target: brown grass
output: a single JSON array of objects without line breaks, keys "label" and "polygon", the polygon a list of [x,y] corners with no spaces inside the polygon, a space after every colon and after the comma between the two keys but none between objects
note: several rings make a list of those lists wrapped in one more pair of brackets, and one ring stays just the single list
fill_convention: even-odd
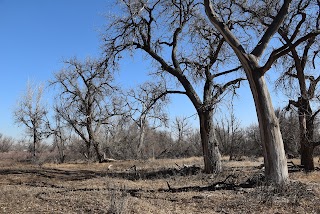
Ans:
[{"label": "brown grass", "polygon": [[[126,174],[134,173],[138,174],[153,172],[161,173],[168,169],[176,169],[194,165],[202,166],[202,158],[189,158],[187,159],[154,160],[140,161],[118,161],[100,164],[94,163],[49,164],[35,165],[5,160],[0,163],[0,213],[143,213],[272,213],[320,213],[319,201],[320,197],[320,171],[309,173],[299,172],[291,173],[290,177],[293,182],[284,188],[266,185],[261,181],[259,186],[252,188],[236,188],[232,190],[205,190],[205,188],[219,181],[224,181],[230,174],[235,175],[224,182],[231,184],[240,184],[262,172],[258,167],[262,162],[262,158],[255,161],[246,160],[230,162],[224,159],[224,172],[219,175],[208,175],[200,173],[184,176],[178,174],[170,176],[159,174],[159,178],[145,179],[126,179]],[[186,187],[202,187],[195,191],[190,188],[185,191],[168,191],[173,190]]]}]

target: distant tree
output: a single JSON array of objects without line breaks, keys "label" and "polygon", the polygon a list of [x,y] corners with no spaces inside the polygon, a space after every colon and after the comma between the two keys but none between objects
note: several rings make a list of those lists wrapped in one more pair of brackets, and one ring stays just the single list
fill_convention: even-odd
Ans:
[{"label": "distant tree", "polygon": [[244,136],[244,132],[241,127],[241,125],[239,121],[236,117],[234,113],[233,105],[231,105],[230,108],[230,115],[228,116],[223,117],[218,121],[216,126],[217,138],[219,139],[222,150],[225,155],[229,155],[229,160],[234,160],[238,155],[238,158],[241,154],[241,148],[239,147],[243,146]]},{"label": "distant tree", "polygon": [[14,139],[10,137],[4,136],[4,135],[0,133],[0,152],[9,152],[12,148],[14,144]]},{"label": "distant tree", "polygon": [[318,88],[320,80],[320,75],[318,75],[318,64],[320,48],[319,37],[316,36],[320,34],[320,0],[300,0],[295,2],[291,5],[294,9],[289,13],[289,17],[278,31],[281,37],[281,42],[287,46],[293,46],[300,39],[306,37],[305,42],[294,46],[288,55],[281,62],[281,67],[284,71],[281,77],[279,78],[277,86],[282,86],[289,94],[294,96],[289,96],[289,103],[286,110],[293,108],[297,110],[299,119],[301,164],[307,171],[314,170],[313,152],[315,147],[320,145],[320,140],[315,138],[315,124],[316,118],[320,111],[319,102],[319,98],[320,94]]},{"label": "distant tree", "polygon": [[58,153],[58,159],[59,163],[64,163],[66,158],[66,154],[67,146],[68,142],[70,142],[72,135],[72,131],[68,130],[66,130],[67,126],[63,122],[63,120],[61,116],[58,112],[55,112],[53,119],[50,123],[48,119],[48,121],[46,125],[47,127],[48,135],[51,135],[53,138],[53,149],[56,149]]},{"label": "distant tree", "polygon": [[230,58],[225,43],[225,39],[216,31],[208,25],[201,11],[201,4],[195,0],[176,1],[170,0],[165,0],[161,1],[157,0],[144,1],[136,0],[124,0],[119,2],[118,16],[113,16],[110,24],[105,35],[105,40],[106,64],[116,66],[124,51],[128,51],[133,54],[142,51],[147,57],[151,58],[156,71],[154,74],[158,77],[165,78],[166,86],[166,90],[162,96],[170,94],[181,94],[187,96],[193,105],[199,117],[201,138],[204,161],[204,170],[206,173],[221,172],[221,157],[218,146],[213,127],[213,115],[215,106],[229,89],[234,89],[239,86],[239,82],[244,79],[233,76],[218,79],[222,76],[226,76],[235,72],[241,68],[237,65],[229,66]]},{"label": "distant tree", "polygon": [[245,143],[241,149],[242,149],[243,154],[248,155],[246,156],[261,157],[263,154],[263,152],[261,140],[259,126],[258,124],[252,124],[244,129],[245,131]]},{"label": "distant tree", "polygon": [[[278,121],[275,115],[270,95],[265,81],[264,76],[276,62],[280,58],[290,53],[293,49],[311,38],[315,37],[319,33],[315,32],[307,33],[297,38],[290,44],[285,44],[279,47],[275,46],[272,52],[267,57],[266,50],[274,36],[285,23],[288,12],[294,9],[291,6],[292,0],[286,0],[282,2],[276,1],[236,1],[232,0],[226,1],[218,1],[204,0],[206,12],[209,19],[233,50],[241,63],[246,73],[255,103],[259,124],[264,153],[265,169],[266,178],[275,183],[284,184],[288,179],[288,172],[287,165],[282,138]],[[257,45],[252,45],[252,41],[258,41]],[[260,20],[262,20],[267,24],[261,24]],[[291,29],[296,27],[289,26]],[[296,9],[294,12],[299,13]],[[259,13],[259,17],[255,16]]]},{"label": "distant tree", "polygon": [[65,62],[67,67],[56,73],[54,79],[51,83],[52,85],[56,85],[60,88],[60,92],[57,98],[58,105],[54,106],[57,113],[72,129],[83,141],[86,145],[86,155],[89,160],[91,157],[91,147],[93,147],[96,155],[96,159],[101,163],[103,160],[103,155],[100,150],[100,143],[97,136],[101,131],[103,126],[108,124],[111,117],[118,114],[117,112],[121,109],[118,105],[119,103],[114,93],[116,91],[116,87],[112,85],[113,83],[113,75],[107,70],[105,66],[92,59],[87,59],[84,63],[80,62],[76,59],[72,59]]},{"label": "distant tree", "polygon": [[45,126],[46,116],[48,112],[47,109],[43,103],[42,98],[43,100],[43,86],[35,86],[28,82],[26,91],[24,95],[19,99],[17,106],[14,110],[13,115],[15,123],[21,125],[25,126],[26,132],[32,139],[32,153],[33,157],[36,157],[37,150],[39,147],[42,139],[46,137],[46,128]]},{"label": "distant tree", "polygon": [[184,143],[190,134],[191,130],[192,130],[187,117],[176,117],[173,126],[174,124],[175,134],[176,140],[178,145],[180,145]]},{"label": "distant tree", "polygon": [[287,111],[284,109],[277,108],[279,109],[276,109],[276,114],[279,120],[280,127],[282,135],[285,151],[288,157],[291,156],[295,156],[295,157],[299,155],[300,146],[299,139],[299,122],[297,114],[295,111]]},{"label": "distant tree", "polygon": [[137,126],[139,130],[139,138],[137,148],[137,157],[142,159],[143,155],[143,149],[145,141],[145,137],[146,129],[149,127],[157,128],[157,127],[162,125],[166,125],[168,119],[165,113],[164,108],[166,101],[165,97],[160,95],[163,93],[161,85],[149,82],[144,83],[144,84],[137,86],[137,88],[130,90],[127,94],[127,104],[129,112],[129,116],[134,122]]}]

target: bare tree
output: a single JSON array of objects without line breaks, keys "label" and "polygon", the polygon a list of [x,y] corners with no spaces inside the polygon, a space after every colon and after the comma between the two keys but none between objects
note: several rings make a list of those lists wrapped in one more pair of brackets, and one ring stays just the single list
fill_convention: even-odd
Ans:
[{"label": "bare tree", "polygon": [[47,134],[53,136],[53,149],[57,149],[58,155],[58,162],[60,163],[64,163],[66,158],[66,151],[68,142],[70,142],[72,136],[72,132],[70,130],[66,130],[67,126],[67,125],[63,123],[63,120],[61,116],[58,112],[55,112],[53,119],[50,123],[48,119],[46,124],[47,128]]},{"label": "bare tree", "polygon": [[[260,127],[261,137],[264,152],[265,170],[266,178],[276,183],[285,183],[288,179],[288,173],[286,159],[279,124],[274,112],[271,99],[264,77],[265,73],[274,65],[277,59],[287,54],[301,43],[318,34],[313,32],[302,37],[298,38],[289,45],[284,45],[273,50],[266,60],[263,66],[258,63],[264,63],[261,59],[271,40],[278,31],[283,23],[290,9],[291,0],[285,0],[282,5],[278,2],[272,1],[263,2],[259,1],[221,1],[213,3],[209,0],[204,0],[205,7],[208,18],[225,39],[231,47],[241,63],[245,71],[251,89],[255,104]],[[251,34],[246,32],[251,26],[255,26],[252,30],[259,29],[259,34],[255,39],[259,42],[253,47],[247,46],[246,48],[244,41],[254,41]],[[252,18],[252,13],[242,8],[249,8],[253,11],[263,11],[264,16],[259,18],[265,20],[269,24],[258,27],[259,20]],[[237,31],[242,33],[241,38],[236,35]],[[272,19],[267,15],[271,13]],[[246,51],[251,48],[253,51]]]},{"label": "bare tree", "polygon": [[132,119],[139,129],[139,137],[137,149],[137,157],[142,159],[143,155],[143,149],[145,140],[145,136],[146,128],[149,126],[156,128],[161,125],[166,124],[168,119],[165,113],[164,107],[166,100],[164,96],[159,102],[159,97],[163,93],[159,84],[151,83],[152,82],[147,82],[134,89],[130,90],[127,95],[128,100],[126,105],[129,107],[130,115],[131,120]]},{"label": "bare tree", "polygon": [[229,155],[229,160],[234,160],[238,155],[238,158],[241,154],[241,147],[243,143],[244,139],[244,132],[241,128],[241,125],[239,121],[236,117],[234,113],[234,109],[233,104],[229,106],[230,110],[229,116],[230,117],[226,116],[225,117],[220,119],[217,123],[216,129],[217,135],[218,138],[221,143],[222,151],[227,155]]},{"label": "bare tree", "polygon": [[299,127],[298,114],[294,111],[287,111],[284,109],[277,108],[279,109],[276,109],[276,114],[279,120],[284,146],[287,157],[297,157],[299,153]]},{"label": "bare tree", "polygon": [[189,135],[191,131],[191,127],[188,121],[188,118],[186,117],[176,117],[174,123],[174,127],[176,131],[176,136],[177,140],[176,140],[179,145],[183,144],[189,136],[187,135]]},{"label": "bare tree", "polygon": [[224,38],[208,25],[201,11],[202,4],[195,0],[178,1],[174,0],[165,0],[161,1],[157,0],[144,1],[138,0],[125,0],[120,2],[121,15],[112,17],[111,23],[105,35],[106,64],[116,66],[119,59],[124,51],[131,51],[133,53],[140,49],[147,56],[151,58],[156,69],[155,75],[165,78],[166,82],[166,91],[159,97],[171,94],[181,94],[187,96],[195,108],[199,117],[202,146],[205,167],[204,171],[207,173],[217,172],[221,171],[221,156],[218,148],[218,144],[213,127],[213,119],[214,107],[220,100],[228,89],[233,89],[239,86],[239,82],[244,79],[240,78],[225,77],[226,82],[224,82],[219,77],[233,73],[240,69],[236,64],[234,67],[226,66],[230,60]]},{"label": "bare tree", "polygon": [[38,149],[42,139],[46,136],[45,124],[47,112],[46,108],[42,101],[43,95],[43,86],[35,86],[28,82],[26,92],[19,100],[16,108],[13,113],[14,120],[17,124],[25,126],[26,132],[32,139],[32,154],[35,159],[37,150]]},{"label": "bare tree", "polygon": [[[281,42],[287,46],[291,46],[304,36],[308,38],[302,43],[294,47],[288,55],[281,63],[282,67],[285,71],[278,81],[278,86],[284,86],[283,88],[294,93],[294,96],[289,97],[289,103],[287,107],[288,111],[292,107],[297,109],[299,121],[300,137],[300,145],[301,163],[307,171],[314,170],[313,152],[315,147],[320,145],[319,141],[315,139],[314,133],[315,127],[315,121],[316,117],[320,111],[318,105],[314,111],[315,106],[315,102],[319,102],[319,92],[317,88],[320,81],[320,75],[317,74],[317,61],[319,58],[320,44],[316,37],[319,33],[320,29],[320,1],[312,0],[295,1],[292,6],[294,9],[290,11],[288,19],[284,23],[284,24],[278,31],[281,37]],[[288,87],[288,85],[295,85],[296,82],[299,87]],[[307,36],[311,34],[315,36]]]},{"label": "bare tree", "polygon": [[86,147],[87,158],[91,158],[91,154],[90,150],[93,146],[96,155],[96,159],[100,162],[104,161],[100,149],[100,143],[98,140],[97,136],[103,126],[108,124],[109,119],[113,116],[117,114],[118,110],[117,106],[118,102],[116,98],[112,94],[116,89],[112,84],[113,78],[112,74],[107,70],[105,66],[100,64],[95,60],[87,59],[83,64],[74,58],[66,62],[67,67],[59,72],[55,74],[55,79],[50,83],[54,85],[58,85],[60,89],[60,93],[58,97],[58,103],[61,103],[55,106],[55,110],[61,118],[66,121],[76,134],[78,134],[85,143]]},{"label": "bare tree", "polygon": [[4,135],[0,133],[0,152],[9,152],[12,148],[14,143],[14,139],[10,137],[4,136]]}]

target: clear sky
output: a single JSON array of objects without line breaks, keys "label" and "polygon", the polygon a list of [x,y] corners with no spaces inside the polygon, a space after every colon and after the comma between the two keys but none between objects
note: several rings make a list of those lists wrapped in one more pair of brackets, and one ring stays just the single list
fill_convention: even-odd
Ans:
[{"label": "clear sky", "polygon": [[[52,73],[61,69],[63,65],[62,60],[72,57],[84,58],[88,56],[100,56],[101,50],[101,34],[106,23],[106,19],[104,16],[110,9],[109,5],[114,0],[0,0],[0,91],[0,133],[17,138],[21,138],[23,129],[13,124],[12,113],[19,98],[25,89],[28,80],[38,83],[42,82],[45,83],[52,78]],[[126,59],[122,64],[120,73],[118,78],[120,83],[126,86],[133,85],[147,79],[146,73],[150,65],[144,65],[139,57],[134,59]],[[239,91],[240,98],[235,102],[236,114],[244,125],[248,125],[256,121],[255,111],[250,92],[247,83]],[[173,116],[189,116],[194,115],[195,111],[190,103],[187,99],[180,96],[174,96],[169,109]],[[275,106],[280,105],[276,101]]]}]

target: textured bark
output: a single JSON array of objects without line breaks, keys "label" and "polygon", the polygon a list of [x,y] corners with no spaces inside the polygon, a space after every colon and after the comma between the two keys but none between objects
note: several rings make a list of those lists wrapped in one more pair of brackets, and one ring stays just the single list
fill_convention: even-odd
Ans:
[{"label": "textured bark", "polygon": [[142,150],[144,146],[145,132],[145,126],[144,122],[140,122],[139,131],[139,138],[137,150],[137,157],[139,158],[143,158],[143,154]]},{"label": "textured bark", "polygon": [[308,99],[303,99],[305,98],[300,97],[298,101],[299,122],[300,134],[300,145],[301,165],[303,165],[306,171],[310,171],[314,170],[314,162],[313,157],[314,145],[312,141],[314,133],[314,121],[312,115],[312,111]]},{"label": "textured bark", "polygon": [[252,70],[252,77],[248,78],[251,90],[253,95],[259,123],[260,133],[263,149],[264,158],[265,166],[265,174],[267,179],[274,182],[278,183],[282,183],[288,181],[288,173],[287,164],[282,137],[278,120],[275,114],[270,95],[263,75],[259,75],[258,71]]},{"label": "textured bark", "polygon": [[103,156],[100,151],[99,144],[100,143],[94,142],[93,141],[93,146],[95,150],[97,161],[98,159],[99,163],[102,163],[103,161]]},{"label": "textured bark", "polygon": [[200,128],[201,140],[203,152],[204,163],[205,167],[204,169],[205,173],[218,173],[222,171],[221,159],[221,155],[219,151],[218,144],[218,142],[215,135],[215,131],[213,125],[213,110],[209,111],[207,111],[199,113],[200,123]]}]

